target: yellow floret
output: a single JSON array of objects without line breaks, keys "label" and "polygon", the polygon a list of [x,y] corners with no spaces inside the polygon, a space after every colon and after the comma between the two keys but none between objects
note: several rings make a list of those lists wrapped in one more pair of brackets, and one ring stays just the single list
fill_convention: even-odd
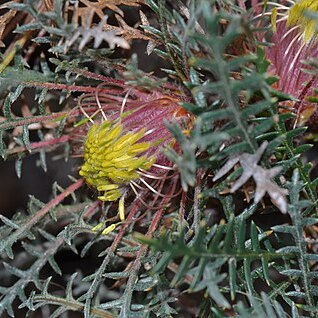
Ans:
[{"label": "yellow floret", "polygon": [[305,13],[306,11],[310,12],[311,11],[317,13],[318,11],[318,0],[300,0],[291,7],[289,11],[287,23],[288,26],[296,26],[296,25],[300,26],[301,31],[304,35],[304,42],[306,43],[310,42],[312,38],[316,35],[316,20],[307,17]]},{"label": "yellow floret", "polygon": [[154,162],[154,158],[150,158],[143,154],[150,148],[151,144],[148,142],[138,142],[145,134],[144,128],[137,132],[130,132],[124,133],[122,125],[119,123],[109,121],[105,121],[100,124],[94,124],[90,129],[87,135],[84,148],[84,162],[79,172],[80,175],[85,178],[86,182],[102,193],[98,198],[102,201],[116,201],[122,197],[121,188],[131,181],[138,179],[139,175],[137,170],[142,169],[146,170],[150,168]]}]

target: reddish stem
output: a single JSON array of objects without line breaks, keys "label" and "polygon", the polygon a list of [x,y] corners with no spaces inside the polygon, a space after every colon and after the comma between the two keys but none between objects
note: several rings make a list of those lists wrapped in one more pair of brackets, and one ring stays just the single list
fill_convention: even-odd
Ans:
[{"label": "reddish stem", "polygon": [[[80,109],[73,109],[69,111],[62,111],[57,113],[53,113],[48,115],[28,117],[17,117],[13,119],[9,119],[0,123],[0,130],[12,129],[13,128],[18,126],[29,125],[35,123],[40,123],[51,122],[56,119],[60,117],[62,118],[67,117],[69,118],[74,117],[82,113]],[[87,110],[87,112],[95,112],[97,108],[97,106],[91,110]]]},{"label": "reddish stem", "polygon": [[[70,136],[66,135],[65,135],[61,137],[43,141],[31,143],[30,148],[32,150],[43,148],[50,146],[54,146],[59,144],[64,143],[70,140]],[[8,151],[8,154],[13,154],[22,152],[28,150],[26,147],[22,146],[18,147],[16,147]]]},{"label": "reddish stem", "polygon": [[125,82],[121,80],[119,80],[112,78],[99,74],[94,73],[89,71],[77,68],[76,68],[72,70],[71,71],[77,74],[80,74],[88,78],[90,78],[103,81],[107,83],[111,83],[117,85],[125,85]]},{"label": "reddish stem", "polygon": [[84,213],[83,217],[84,219],[88,219],[93,215],[94,215],[96,211],[99,207],[100,205],[100,201],[96,201],[92,203],[89,207]]},{"label": "reddish stem", "polygon": [[83,185],[84,181],[83,179],[79,179],[74,183],[72,184],[61,193],[44,206],[44,207],[34,214],[31,219],[24,225],[29,227],[27,228],[31,228],[31,226],[35,224],[43,217],[48,213],[50,209],[54,207],[60,203],[68,196],[74,192]]},{"label": "reddish stem", "polygon": [[45,88],[53,90],[63,90],[79,92],[99,93],[108,92],[108,89],[101,88],[97,87],[85,86],[71,85],[54,83],[44,82],[24,82],[25,85],[30,87]]},{"label": "reddish stem", "polygon": [[48,122],[60,117],[68,115],[68,112],[61,112],[57,113],[53,113],[49,115],[37,116],[30,117],[24,118],[15,118],[12,120],[8,120],[1,123],[0,124],[0,129],[3,130],[7,129],[11,129],[17,126],[28,125],[33,123],[44,122],[48,121]]}]

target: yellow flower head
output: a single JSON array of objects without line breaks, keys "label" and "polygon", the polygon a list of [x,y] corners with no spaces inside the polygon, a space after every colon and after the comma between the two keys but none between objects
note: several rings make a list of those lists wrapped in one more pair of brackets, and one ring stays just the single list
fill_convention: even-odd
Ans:
[{"label": "yellow flower head", "polygon": [[145,154],[150,147],[150,143],[139,141],[145,134],[145,129],[142,129],[137,132],[123,132],[123,128],[120,122],[109,121],[105,121],[99,124],[94,124],[90,129],[87,135],[84,148],[84,163],[80,169],[79,174],[84,177],[87,183],[95,188],[103,194],[98,198],[103,201],[115,201],[122,197],[122,188],[130,182],[139,178],[138,169],[142,169],[146,170],[150,168],[154,162],[154,158],[149,157]]},{"label": "yellow flower head", "polygon": [[290,26],[299,26],[303,35],[304,42],[306,43],[310,42],[313,37],[315,36],[316,32],[316,23],[317,21],[306,16],[305,12],[307,11],[318,12],[318,0],[300,0],[293,5],[290,9],[288,14],[287,25]]}]

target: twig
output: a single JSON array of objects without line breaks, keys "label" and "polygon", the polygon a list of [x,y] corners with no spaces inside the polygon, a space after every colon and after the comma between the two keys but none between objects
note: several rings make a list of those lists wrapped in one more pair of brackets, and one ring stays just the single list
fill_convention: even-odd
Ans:
[{"label": "twig", "polygon": [[[51,146],[58,146],[59,144],[64,143],[70,140],[70,136],[69,135],[65,135],[59,138],[56,138],[48,140],[41,141],[39,142],[35,142],[30,144],[30,151],[39,149]],[[22,146],[18,147],[17,147],[10,149],[9,149],[7,153],[10,155],[22,152],[28,150],[26,147]]]}]

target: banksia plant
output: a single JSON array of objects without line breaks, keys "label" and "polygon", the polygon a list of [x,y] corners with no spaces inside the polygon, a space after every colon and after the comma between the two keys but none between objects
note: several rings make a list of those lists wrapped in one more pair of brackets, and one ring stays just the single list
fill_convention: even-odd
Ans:
[{"label": "banksia plant", "polygon": [[[220,0],[179,1],[166,0],[51,1],[24,0],[3,3],[0,19],[0,154],[8,171],[15,170],[16,175],[0,178],[0,221],[0,317],[100,317],[104,318],[161,317],[317,317],[317,215],[318,211],[316,151],[306,141],[315,142],[317,90],[317,1],[238,1]],[[32,177],[28,202],[18,202],[20,190],[10,188],[14,180],[20,185],[27,183],[28,172]],[[2,209],[1,202],[8,192],[13,193],[17,209]],[[53,187],[42,198],[37,195],[47,184]]]},{"label": "banksia plant", "polygon": [[[89,94],[82,95],[78,101],[78,105],[85,115],[88,122],[84,127],[79,127],[80,136],[86,135],[84,147],[84,162],[80,169],[79,174],[83,176],[88,185],[100,192],[99,200],[111,202],[121,200],[122,202],[132,194],[147,208],[156,209],[181,193],[180,183],[177,170],[173,163],[165,156],[164,152],[169,146],[179,151],[178,144],[169,131],[165,124],[173,121],[179,124],[182,129],[189,130],[195,117],[178,105],[182,99],[186,99],[186,95],[181,91],[181,99],[178,99],[173,91],[164,93],[157,89],[150,92],[142,91],[119,82],[116,87],[107,87],[110,93],[96,96]],[[83,151],[81,146],[78,151]]]},{"label": "banksia plant", "polygon": [[[279,77],[276,87],[281,91],[294,97],[295,101],[289,101],[281,104],[297,114],[294,120],[294,126],[300,126],[306,124],[310,126],[312,130],[316,130],[316,120],[317,116],[315,103],[312,99],[316,93],[315,91],[317,84],[316,78],[314,70],[313,59],[317,57],[318,49],[317,42],[316,19],[312,16],[318,12],[317,3],[314,1],[285,1],[287,2],[269,3],[264,9],[271,18],[273,36],[271,38],[271,46],[266,49],[266,56],[271,63],[270,72],[274,75]],[[261,16],[265,13],[259,13]]]}]

